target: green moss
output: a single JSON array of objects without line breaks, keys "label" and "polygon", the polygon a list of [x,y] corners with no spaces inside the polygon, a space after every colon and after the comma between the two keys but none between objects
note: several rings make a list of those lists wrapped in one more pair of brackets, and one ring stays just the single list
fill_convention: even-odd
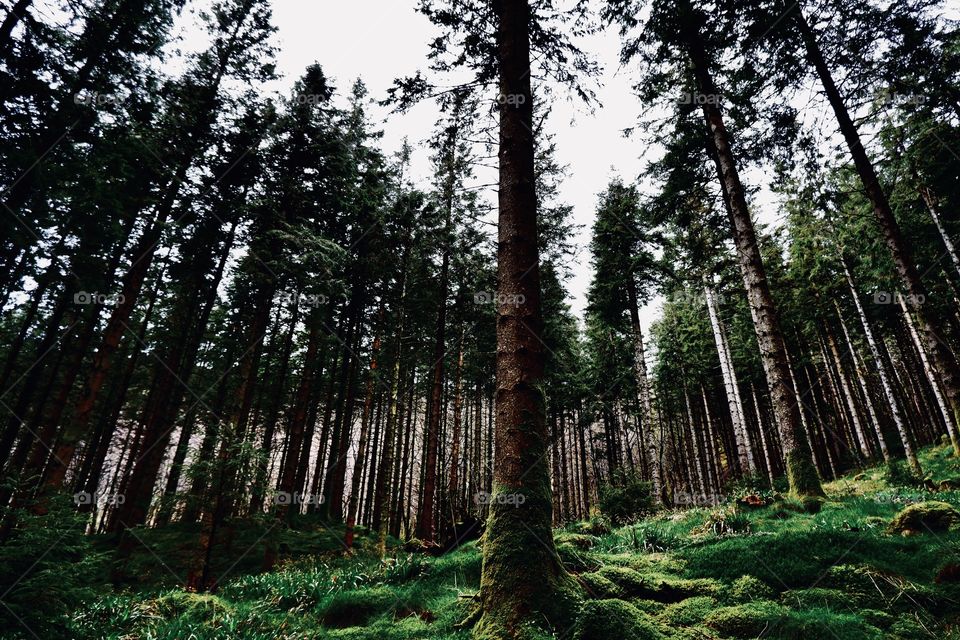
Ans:
[{"label": "green moss", "polygon": [[567,525],[567,529],[572,533],[600,536],[611,533],[611,528],[606,519],[601,516],[594,516],[586,521],[580,521]]},{"label": "green moss", "polygon": [[608,599],[587,602],[582,609],[574,629],[573,637],[577,640],[606,640],[619,639],[642,640],[660,640],[664,638],[651,618],[632,605],[621,600]]},{"label": "green moss", "polygon": [[[766,632],[769,628],[786,620],[788,616],[788,610],[773,601],[756,601],[739,605],[719,608],[710,613],[705,620],[706,625],[722,634],[740,638],[754,638]],[[779,637],[772,634],[768,637]]]},{"label": "green moss", "polygon": [[817,587],[808,589],[792,590],[783,593],[781,599],[782,603],[787,606],[799,609],[822,608],[841,611],[849,611],[856,600],[852,593],[834,589]]},{"label": "green moss", "polygon": [[628,567],[606,566],[598,572],[601,576],[614,583],[629,597],[646,599],[664,603],[671,603],[678,602],[690,597],[702,595],[719,595],[724,587],[717,581],[710,579],[685,579],[673,576],[661,574],[642,574]]},{"label": "green moss", "polygon": [[934,638],[939,636],[934,635],[922,625],[919,619],[914,614],[900,614],[895,620],[888,630],[888,637],[897,640],[917,640],[923,638]]},{"label": "green moss", "polygon": [[642,574],[630,568],[618,566],[604,566],[599,570],[599,575],[614,583],[628,596],[639,597],[649,590],[650,586]]},{"label": "green moss", "polygon": [[786,619],[780,620],[763,636],[785,640],[807,640],[811,638],[830,638],[838,640],[880,640],[883,636],[882,632],[859,617],[849,613],[838,613],[829,609],[812,609],[802,611],[790,612]]},{"label": "green moss", "polygon": [[620,598],[626,595],[624,589],[600,573],[593,572],[580,574],[579,579],[584,583],[588,596],[595,599],[604,598]]},{"label": "green moss", "polygon": [[567,532],[559,532],[554,535],[554,541],[556,546],[569,545],[579,549],[588,550],[593,548],[597,542],[596,536],[586,534],[582,534]]},{"label": "green moss", "polygon": [[679,625],[688,626],[701,623],[717,606],[717,599],[707,596],[696,596],[679,602],[667,605],[660,616],[663,621],[673,626]]},{"label": "green moss", "polygon": [[802,499],[808,497],[821,497],[825,496],[819,476],[808,451],[802,450],[787,455],[785,461],[787,477],[791,496]]},{"label": "green moss", "polygon": [[869,624],[880,629],[885,629],[891,626],[895,620],[894,616],[884,611],[873,609],[863,609],[859,611],[859,615]]},{"label": "green moss", "polygon": [[769,600],[773,598],[775,594],[774,590],[765,582],[751,575],[745,575],[734,580],[728,592],[728,598],[735,603],[744,603],[759,600]]},{"label": "green moss", "polygon": [[525,498],[520,506],[494,501],[483,540],[483,567],[480,592],[483,613],[474,631],[474,637],[495,639],[529,637],[535,625],[544,624],[546,629],[569,628],[585,595],[581,586],[563,567],[552,544],[550,488],[548,482],[538,486],[534,482],[516,490],[494,486],[494,496],[504,493],[522,494]]},{"label": "green moss", "polygon": [[960,512],[950,504],[942,501],[927,501],[911,505],[899,512],[893,519],[888,528],[890,533],[931,532],[946,531],[960,524]]}]

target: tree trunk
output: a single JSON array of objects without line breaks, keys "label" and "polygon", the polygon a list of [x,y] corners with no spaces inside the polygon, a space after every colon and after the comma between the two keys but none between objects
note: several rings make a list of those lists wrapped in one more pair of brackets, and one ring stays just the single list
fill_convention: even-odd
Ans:
[{"label": "tree trunk", "polygon": [[947,347],[938,336],[938,332],[924,305],[927,298],[926,291],[909,249],[873,166],[866,153],[856,127],[849,114],[820,49],[815,35],[803,14],[802,7],[798,6],[795,15],[806,50],[808,59],[818,74],[847,145],[895,265],[899,277],[907,295],[907,302],[915,314],[934,368],[939,375],[956,424],[960,424],[960,368]]},{"label": "tree trunk", "polygon": [[497,51],[501,97],[500,101],[497,350],[494,486],[484,543],[480,598],[482,614],[475,630],[475,637],[497,639],[522,636],[527,624],[546,624],[566,629],[579,600],[576,584],[563,568],[554,549],[552,526],[552,504],[549,471],[546,461],[548,439],[543,392],[544,361],[537,236],[537,199],[535,191],[533,105],[530,83],[530,8],[527,0],[493,3],[497,16]]},{"label": "tree trunk", "polygon": [[865,335],[896,427],[901,439],[909,466],[918,475],[923,475],[913,444],[912,437],[909,432],[902,413],[901,408],[890,381],[885,360],[883,358],[859,297],[852,275],[845,258],[841,256],[846,280]]},{"label": "tree trunk", "polygon": [[[822,496],[823,490],[802,430],[796,394],[791,383],[786,358],[786,348],[776,308],[765,273],[757,240],[729,139],[718,102],[707,99],[702,106],[709,129],[715,160],[723,185],[738,258],[764,367],[785,458],[787,475],[791,492],[800,496]],[[688,0],[684,0],[682,6],[683,34],[687,42],[698,92],[712,96],[719,94],[708,69],[708,60],[698,28],[701,17],[694,14]]]},{"label": "tree trunk", "polygon": [[631,273],[627,281],[628,304],[630,313],[634,352],[634,372],[636,379],[643,445],[651,483],[651,492],[654,504],[663,504],[663,489],[661,477],[661,462],[653,431],[654,425],[649,383],[647,372],[643,339],[640,323],[636,285]]},{"label": "tree trunk", "polygon": [[941,391],[937,375],[930,363],[925,349],[921,341],[907,305],[902,295],[897,292],[897,299],[902,311],[913,342],[920,357],[923,369],[947,429],[955,455],[960,456],[960,438],[958,438],[957,427],[953,415],[949,410],[947,403]]},{"label": "tree trunk", "polygon": [[729,352],[723,330],[717,310],[713,291],[706,278],[704,288],[708,311],[720,362],[722,375],[731,418],[741,471],[745,474],[755,472],[755,465],[752,454],[752,448],[746,436],[745,418],[737,389],[738,384],[732,369],[732,363],[728,358]]}]

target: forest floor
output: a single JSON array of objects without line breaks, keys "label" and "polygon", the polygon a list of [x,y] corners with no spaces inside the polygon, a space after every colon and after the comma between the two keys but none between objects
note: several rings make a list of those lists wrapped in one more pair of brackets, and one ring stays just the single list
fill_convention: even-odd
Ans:
[{"label": "forest floor", "polygon": [[[568,629],[556,629],[555,638],[630,639],[814,638],[846,640],[876,638],[960,638],[960,523],[949,505],[960,506],[960,465],[945,446],[928,448],[921,452],[928,488],[893,485],[883,466],[853,473],[827,485],[828,500],[813,507],[761,492],[751,493],[752,507],[740,499],[718,507],[670,511],[610,531],[600,519],[572,524],[555,532],[558,551],[570,571],[578,575],[589,597],[578,619]],[[119,591],[106,585],[91,586],[87,601],[68,615],[57,637],[165,640],[228,638],[248,639],[307,638],[395,639],[406,638],[468,638],[469,632],[456,626],[468,616],[479,586],[481,559],[476,541],[439,557],[396,551],[383,562],[374,555],[371,539],[361,531],[354,554],[345,555],[340,540],[343,531],[306,520],[280,543],[285,559],[276,572],[257,573],[263,550],[263,526],[236,527],[214,572],[223,578],[215,594],[191,594],[179,588],[196,543],[196,531],[178,526],[142,531],[143,544],[127,570],[137,580]],[[1,637],[43,637],[56,627],[41,624],[35,636],[5,628]],[[916,518],[891,525],[906,507]],[[20,612],[27,619],[39,619],[26,608]]]}]

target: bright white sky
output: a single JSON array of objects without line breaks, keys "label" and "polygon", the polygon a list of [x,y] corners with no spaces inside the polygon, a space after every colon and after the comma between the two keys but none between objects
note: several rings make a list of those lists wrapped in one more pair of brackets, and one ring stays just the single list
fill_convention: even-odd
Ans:
[{"label": "bright white sky", "polygon": [[[318,62],[343,96],[358,77],[363,79],[373,99],[383,98],[395,79],[427,67],[428,44],[436,31],[426,18],[416,11],[416,0],[273,0],[273,22],[276,26],[277,66],[282,79],[263,90],[285,93],[308,65]],[[574,222],[582,226],[574,243],[580,249],[571,266],[572,277],[568,284],[571,308],[582,319],[591,272],[588,244],[597,198],[613,176],[619,175],[626,181],[633,181],[645,166],[644,154],[649,148],[640,136],[625,138],[621,131],[636,124],[642,107],[631,91],[632,70],[619,70],[619,36],[613,31],[604,31],[580,44],[604,70],[595,87],[600,106],[592,113],[583,105],[556,94],[548,129],[555,137],[559,162],[568,166],[568,176],[562,183],[560,200],[574,206]],[[419,145],[432,133],[437,113],[435,105],[425,102],[405,114],[395,114],[374,105],[370,111],[384,132],[382,145],[389,154],[399,149],[405,136],[414,145]],[[203,47],[197,36],[197,17],[188,9],[207,5],[211,0],[194,0],[179,21],[180,46],[187,50]],[[428,187],[430,168],[427,151],[420,145],[413,159],[413,174]],[[645,330],[658,317],[662,299],[651,299],[640,314]],[[756,213],[763,222],[776,218],[771,200],[762,196],[763,210]],[[482,176],[480,182],[495,182],[495,175]]]},{"label": "bright white sky", "polygon": [[[289,0],[273,0],[274,22],[278,29],[278,69],[285,77],[284,88],[309,64],[318,61],[340,90],[345,92],[356,78],[361,76],[374,98],[381,98],[396,79],[426,67],[427,46],[435,32],[428,20],[416,10],[414,0],[352,0],[348,2]],[[569,175],[562,183],[561,200],[573,205],[575,222],[583,226],[575,243],[580,248],[568,287],[574,312],[581,317],[591,273],[587,245],[598,193],[603,190],[611,177],[618,174],[628,181],[638,176],[643,164],[639,158],[645,149],[641,141],[626,139],[619,132],[635,123],[640,108],[631,93],[628,73],[617,74],[619,43],[616,33],[606,32],[583,44],[605,70],[597,93],[602,107],[592,114],[582,105],[559,99],[554,104],[549,129],[555,136],[559,161],[569,166]],[[436,121],[436,108],[424,103],[403,116],[379,110],[378,116],[385,118],[383,146],[390,151],[397,150],[406,135],[412,144],[421,142],[431,133]],[[413,172],[425,180],[430,176],[426,152],[421,149],[414,162]],[[648,324],[652,317],[652,308],[645,314]]]}]

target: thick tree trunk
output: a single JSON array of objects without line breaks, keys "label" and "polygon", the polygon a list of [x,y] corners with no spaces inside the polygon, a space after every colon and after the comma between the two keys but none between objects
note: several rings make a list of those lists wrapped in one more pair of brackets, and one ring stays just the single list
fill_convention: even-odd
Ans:
[{"label": "thick tree trunk", "polygon": [[546,461],[548,439],[543,392],[544,361],[537,233],[537,199],[535,191],[533,105],[530,83],[530,8],[527,0],[495,1],[500,88],[499,199],[496,410],[494,485],[484,542],[480,598],[482,614],[474,633],[477,638],[501,639],[521,636],[529,623],[567,629],[579,598],[575,581],[564,571],[553,546],[551,482]]}]

